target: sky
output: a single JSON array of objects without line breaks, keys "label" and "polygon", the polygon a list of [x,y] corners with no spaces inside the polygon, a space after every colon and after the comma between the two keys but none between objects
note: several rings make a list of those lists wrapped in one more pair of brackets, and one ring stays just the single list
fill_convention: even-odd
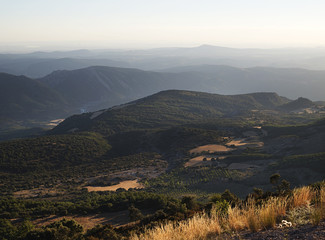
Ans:
[{"label": "sky", "polygon": [[4,0],[0,0],[0,51],[25,51],[53,49],[57,50],[86,48],[90,49],[133,48],[176,47],[188,47],[206,44],[229,47],[246,48],[314,47],[325,46],[325,0],[319,0],[160,0]]}]

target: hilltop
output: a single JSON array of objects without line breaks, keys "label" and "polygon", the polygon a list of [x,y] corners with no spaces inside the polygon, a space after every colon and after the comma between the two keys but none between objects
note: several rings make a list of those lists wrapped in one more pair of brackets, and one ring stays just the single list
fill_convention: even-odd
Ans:
[{"label": "hilltop", "polygon": [[168,127],[187,124],[191,124],[209,122],[222,118],[228,118],[245,117],[253,115],[260,116],[269,112],[270,119],[275,119],[277,114],[290,112],[286,110],[288,104],[293,103],[289,110],[302,109],[306,107],[305,102],[300,101],[296,102],[280,96],[275,93],[258,93],[235,95],[223,95],[189,91],[173,90],[168,90],[122,105],[94,112],[71,116],[50,132],[55,133],[66,133],[70,131],[97,131],[106,134],[113,132],[127,131],[141,129],[150,129]]}]

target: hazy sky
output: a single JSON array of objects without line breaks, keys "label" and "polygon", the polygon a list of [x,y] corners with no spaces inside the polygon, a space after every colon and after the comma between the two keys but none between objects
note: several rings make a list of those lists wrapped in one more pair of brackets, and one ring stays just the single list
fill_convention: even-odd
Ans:
[{"label": "hazy sky", "polygon": [[36,50],[53,47],[58,49],[97,48],[144,48],[174,46],[193,46],[205,44],[233,47],[309,47],[325,46],[325,0],[320,0],[0,0],[0,50],[15,50],[24,49]]}]

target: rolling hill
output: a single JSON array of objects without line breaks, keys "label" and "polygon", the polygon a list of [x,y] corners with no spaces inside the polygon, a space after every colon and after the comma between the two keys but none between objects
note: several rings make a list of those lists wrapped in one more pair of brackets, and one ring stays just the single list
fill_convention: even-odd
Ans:
[{"label": "rolling hill", "polygon": [[[56,70],[70,70],[97,65],[139,68],[145,70],[154,71],[166,68],[205,64],[216,65],[227,65],[235,67],[246,68],[260,66],[283,68],[304,68],[318,70],[325,70],[324,59],[325,53],[324,48],[312,48],[308,49],[304,48],[270,49],[247,49],[231,48],[208,45],[202,45],[194,47],[184,48],[177,47],[149,49],[117,50],[108,49],[96,50],[85,50],[85,49],[70,51],[36,52],[21,54],[0,54],[0,71],[6,70],[7,73],[20,75],[22,74],[31,77],[41,77]],[[65,62],[65,67],[61,64]]]},{"label": "rolling hill", "polygon": [[[126,103],[164,90],[174,89],[198,91],[223,94],[237,94],[251,92],[275,92],[291,98],[312,96],[312,99],[323,100],[324,78],[324,72],[298,69],[254,68],[245,69],[223,66],[203,65],[169,69],[170,72],[153,72],[136,69],[97,66],[74,70],[64,70],[56,71],[43,78],[35,80],[24,77],[10,76],[14,79],[25,79],[16,85],[8,80],[10,75],[6,74],[0,75],[1,80],[4,85],[1,90],[3,91],[2,98],[3,106],[0,113],[3,123],[13,118],[20,121],[64,118],[72,114],[95,111]],[[286,109],[298,110],[293,102]],[[294,86],[295,91],[291,91]],[[308,89],[306,86],[308,81]],[[281,108],[285,111],[285,107]]]},{"label": "rolling hill", "polygon": [[22,76],[16,76],[4,73],[0,73],[0,118],[3,119],[22,120],[26,119],[43,120],[61,116],[61,117],[68,113],[69,108],[67,103],[61,95],[54,90],[39,81]]},{"label": "rolling hill", "polygon": [[94,111],[100,109],[109,107],[144,97],[163,90],[172,89],[184,89],[193,90],[197,89],[202,90],[209,88],[202,86],[203,80],[201,75],[190,73],[162,73],[145,71],[136,69],[118,68],[99,66],[86,68],[70,71],[57,71],[39,80],[51,87],[61,94],[71,105],[84,111]]},{"label": "rolling hill", "polygon": [[[300,119],[300,115],[296,114],[290,115],[281,108],[290,104],[300,108],[300,101],[304,107],[307,100],[292,101],[273,93],[257,93],[237,95],[222,95],[191,91],[167,90],[129,103],[104,110],[72,116],[68,118],[52,130],[46,136],[0,143],[0,161],[1,165],[0,180],[5,184],[1,187],[5,190],[8,184],[21,190],[35,186],[41,186],[46,182],[60,188],[63,181],[66,188],[84,186],[91,183],[94,179],[101,184],[115,180],[115,175],[143,179],[150,191],[172,192],[183,191],[223,192],[226,186],[242,196],[251,191],[253,186],[268,186],[268,176],[275,172],[279,172],[284,175],[295,185],[319,180],[323,170],[319,167],[323,160],[325,150],[322,144],[324,140],[324,120],[306,125],[287,126],[291,117]],[[197,147],[211,144],[217,144],[229,147],[230,153],[198,153],[193,155],[190,150]],[[187,167],[183,165],[194,157],[222,157],[217,161],[203,161],[203,165]],[[279,118],[283,126],[271,125],[274,118]],[[242,141],[243,147],[235,144]],[[28,179],[28,184],[21,180]]]},{"label": "rolling hill", "polygon": [[[222,94],[241,94],[253,92],[276,92],[281,95],[294,99],[299,97],[303,97],[315,100],[323,100],[324,96],[322,91],[325,87],[324,77],[325,72],[321,71],[314,71],[299,69],[255,68],[248,68],[244,69],[227,66],[203,65],[201,66],[192,66],[169,69],[165,70],[171,72],[153,72],[134,69],[98,66],[70,71],[57,71],[39,80],[45,83],[50,87],[54,89],[62,95],[77,109],[82,111],[93,111],[124,103],[144,97],[163,90],[173,89],[199,91]],[[291,91],[294,85],[295,91]]]},{"label": "rolling hill", "polygon": [[52,53],[54,56],[50,57],[51,54],[46,54],[37,53],[22,57],[24,56],[9,58],[11,57],[5,57],[0,55],[0,72],[5,72],[10,74],[19,75],[23,75],[27,76],[31,78],[40,78],[46,76],[54,71],[63,70],[73,70],[98,65],[104,66],[121,67],[128,67],[128,64],[120,61],[115,61],[108,59],[81,59],[70,53],[61,55]]},{"label": "rolling hill", "polygon": [[291,100],[279,96],[275,93],[257,93],[237,95],[222,95],[188,91],[174,90],[167,90],[126,104],[95,112],[72,116],[68,118],[58,126],[51,131],[54,133],[59,133],[73,131],[88,131],[93,130],[108,134],[111,132],[127,131],[139,129],[151,129],[203,122],[207,122],[218,119],[222,117],[235,118],[239,116],[246,116],[250,115],[252,110],[273,110],[282,111],[281,106],[288,104]]}]

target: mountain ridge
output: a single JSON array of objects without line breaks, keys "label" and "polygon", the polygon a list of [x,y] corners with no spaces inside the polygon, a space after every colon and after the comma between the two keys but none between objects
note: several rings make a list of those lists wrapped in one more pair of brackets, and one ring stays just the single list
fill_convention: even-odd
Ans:
[{"label": "mountain ridge", "polygon": [[43,119],[46,114],[49,117],[62,116],[68,112],[68,105],[62,97],[55,91],[39,81],[22,76],[16,76],[5,73],[0,73],[0,116],[3,118],[9,118],[20,120],[24,118]]},{"label": "mountain ridge", "polygon": [[51,131],[52,134],[73,132],[78,131],[97,131],[101,133],[109,135],[114,132],[127,131],[138,129],[149,129],[169,127],[200,122],[212,121],[218,119],[226,117],[247,116],[252,114],[252,111],[262,111],[266,110],[283,111],[282,106],[293,101],[274,93],[257,93],[234,95],[223,95],[200,92],[179,90],[166,90],[122,105],[94,112],[71,116],[61,123]]}]

